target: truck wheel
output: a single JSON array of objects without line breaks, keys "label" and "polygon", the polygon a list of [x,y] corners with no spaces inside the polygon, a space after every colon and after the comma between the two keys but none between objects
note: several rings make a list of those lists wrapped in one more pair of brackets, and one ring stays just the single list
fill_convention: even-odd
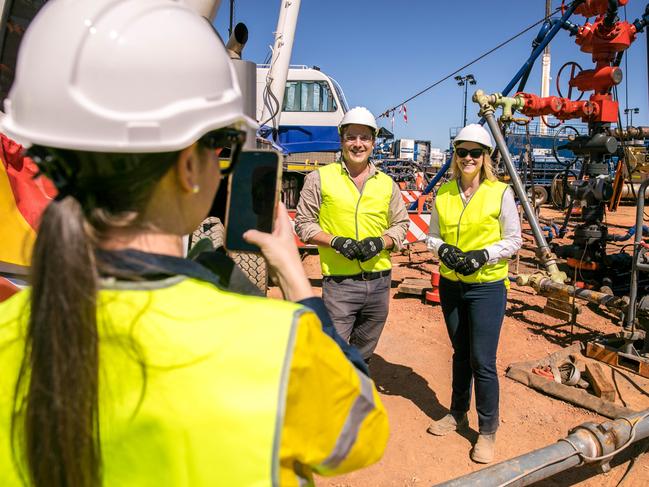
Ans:
[{"label": "truck wheel", "polygon": [[261,254],[234,252],[228,252],[228,254],[251,281],[254,284],[265,294],[267,292],[268,284],[268,278],[267,265],[265,260]]},{"label": "truck wheel", "polygon": [[190,248],[200,240],[206,238],[210,239],[214,248],[217,248],[223,246],[224,238],[224,227],[219,218],[213,217],[207,217],[201,224],[192,234],[190,244]]},{"label": "truck wheel", "polygon": [[527,196],[531,201],[534,196],[535,205],[540,206],[547,202],[548,198],[548,193],[546,188],[542,186],[534,185],[534,195],[532,195],[532,188],[527,188]]},{"label": "truck wheel", "polygon": [[[232,252],[226,252],[250,280],[254,284],[264,293],[267,293],[268,279],[267,265],[263,257],[259,254]],[[215,217],[208,217],[191,236],[190,248],[200,240],[206,238],[210,239],[214,248],[223,247],[225,230],[223,225],[219,219]]]}]

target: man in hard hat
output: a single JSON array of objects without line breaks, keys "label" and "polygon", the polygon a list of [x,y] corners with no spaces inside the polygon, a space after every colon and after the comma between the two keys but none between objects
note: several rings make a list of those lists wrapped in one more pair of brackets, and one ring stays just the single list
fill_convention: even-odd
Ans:
[{"label": "man in hard hat", "polygon": [[373,150],[377,128],[374,116],[365,107],[356,107],[346,113],[339,126],[342,150],[342,160],[322,167],[306,176],[297,209],[294,228],[302,241],[318,246],[323,277],[322,289],[324,302],[333,319],[335,328],[342,337],[358,348],[364,360],[368,363],[377,344],[388,315],[391,278],[390,250],[400,250],[409,226],[408,215],[398,187],[394,181],[375,167],[369,160]]}]

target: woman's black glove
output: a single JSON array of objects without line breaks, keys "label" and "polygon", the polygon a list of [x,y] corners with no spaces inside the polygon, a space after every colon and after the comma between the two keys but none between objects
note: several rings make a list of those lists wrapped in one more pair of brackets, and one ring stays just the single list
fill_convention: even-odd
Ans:
[{"label": "woman's black glove", "polygon": [[335,236],[332,240],[330,246],[335,250],[346,258],[350,260],[354,260],[361,257],[360,243],[356,240],[348,237]]},{"label": "woman's black glove", "polygon": [[438,250],[438,254],[442,262],[450,269],[454,270],[461,260],[464,255],[462,251],[458,247],[444,243],[440,246]]},{"label": "woman's black glove", "polygon": [[384,240],[380,237],[367,237],[359,242],[359,250],[360,248],[359,258],[363,263],[371,259],[380,253],[384,249],[385,245]]},{"label": "woman's black glove", "polygon": [[467,276],[476,272],[490,259],[486,249],[480,249],[467,252],[464,255],[464,259],[456,266],[455,271],[463,275]]}]

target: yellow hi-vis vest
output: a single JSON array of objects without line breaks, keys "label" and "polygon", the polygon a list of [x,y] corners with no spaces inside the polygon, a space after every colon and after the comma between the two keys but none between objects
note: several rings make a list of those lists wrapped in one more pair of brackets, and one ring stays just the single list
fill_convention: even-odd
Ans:
[{"label": "yellow hi-vis vest", "polygon": [[[491,181],[484,179],[465,207],[460,192],[459,182],[455,179],[442,185],[436,196],[435,203],[439,216],[439,225],[442,240],[446,243],[457,246],[464,252],[482,249],[502,239],[501,229],[499,221],[503,197],[507,188],[507,184],[497,181]],[[508,264],[506,259],[502,259],[495,264],[486,264],[476,272],[468,276],[461,275],[450,269],[441,262],[440,269],[440,274],[449,280],[471,283],[491,282],[506,279],[508,274]]]},{"label": "yellow hi-vis vest", "polygon": [[[389,227],[389,208],[393,185],[392,179],[378,170],[374,175],[367,179],[361,192],[357,188],[341,162],[329,164],[318,169],[321,181],[321,206],[319,214],[319,224],[323,231],[335,236],[349,237],[359,240],[369,237],[380,237]],[[362,272],[373,272],[391,269],[390,253],[385,249],[372,259],[362,263],[358,260],[349,260],[329,247],[319,247],[321,267],[323,275],[356,275]]]},{"label": "yellow hi-vis vest", "polygon": [[[324,475],[352,470],[378,460],[387,442],[387,424],[384,410],[370,379],[354,369],[331,338],[325,336],[315,315],[297,304],[228,293],[199,280],[173,277],[164,288],[160,282],[120,283],[121,289],[103,289],[98,296],[98,328],[100,335],[100,373],[99,410],[104,486],[172,486],[176,487],[302,485],[294,470],[299,461]],[[12,458],[10,426],[15,383],[22,360],[30,291],[26,289],[0,305],[0,485],[6,487],[22,486]],[[309,482],[310,470],[305,466],[305,478]],[[285,416],[293,423],[284,425]]]}]

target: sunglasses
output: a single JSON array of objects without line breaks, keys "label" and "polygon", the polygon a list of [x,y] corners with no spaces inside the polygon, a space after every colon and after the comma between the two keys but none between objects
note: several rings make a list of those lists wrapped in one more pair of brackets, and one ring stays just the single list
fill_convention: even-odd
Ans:
[{"label": "sunglasses", "polygon": [[471,158],[476,159],[483,155],[484,151],[484,149],[479,149],[481,148],[475,149],[457,148],[456,147],[455,152],[459,158],[465,158],[469,154]]},{"label": "sunglasses", "polygon": [[240,153],[246,138],[246,132],[244,131],[232,128],[226,128],[210,132],[204,135],[198,140],[198,144],[207,149],[215,151],[218,158],[222,177],[226,177],[230,175],[234,169],[239,158]]}]

